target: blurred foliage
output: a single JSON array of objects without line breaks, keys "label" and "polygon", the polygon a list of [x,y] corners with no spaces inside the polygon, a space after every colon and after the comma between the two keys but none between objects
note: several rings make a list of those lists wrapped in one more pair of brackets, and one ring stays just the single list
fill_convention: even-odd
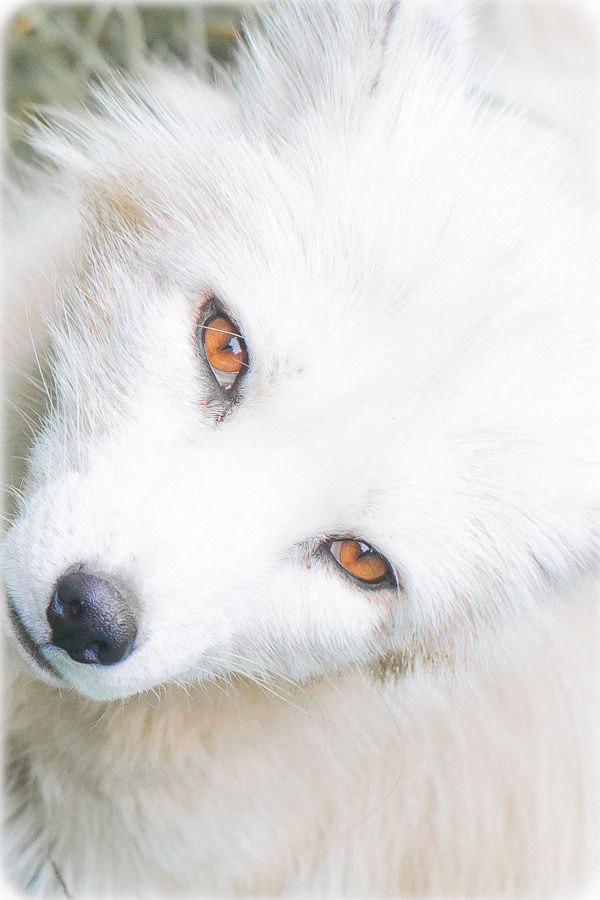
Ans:
[{"label": "blurred foliage", "polygon": [[14,14],[5,27],[3,38],[4,60],[4,81],[5,137],[9,148],[21,158],[28,159],[32,155],[24,136],[37,107],[45,105],[75,107],[84,96],[87,84],[99,78],[110,68],[135,72],[149,56],[162,61],[179,60],[208,75],[215,61],[222,64],[229,61],[242,16],[252,14],[248,4],[201,4],[157,6],[123,4],[111,5],[26,5]]}]

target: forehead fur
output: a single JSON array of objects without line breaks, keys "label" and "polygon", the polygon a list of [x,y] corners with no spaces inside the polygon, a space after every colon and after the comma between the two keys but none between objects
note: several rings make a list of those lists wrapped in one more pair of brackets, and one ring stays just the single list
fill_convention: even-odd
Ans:
[{"label": "forehead fur", "polygon": [[[278,257],[271,244],[277,232],[288,255],[309,256],[316,270],[323,255],[333,259],[344,244],[350,257],[370,268],[400,247],[407,279],[420,258],[444,238],[444,228],[461,229],[461,218],[483,216],[481,191],[490,183],[485,171],[493,171],[496,183],[509,171],[514,184],[517,159],[508,137],[464,90],[462,57],[445,29],[440,6],[434,16],[427,4],[367,3],[280,4],[265,14],[262,30],[252,32],[238,62],[237,74],[217,91],[188,74],[153,73],[147,85],[115,82],[96,94],[98,113],[66,122],[45,138],[45,150],[72,172],[79,172],[83,207],[94,255],[112,256],[122,247],[125,254],[167,227],[174,246],[178,235],[194,241],[198,249],[188,259],[213,256],[216,268],[242,248],[251,258]],[[528,185],[528,165],[522,167],[523,202],[540,203],[541,193]],[[486,200],[497,205],[492,214],[509,218],[510,207],[488,190]],[[169,246],[173,266],[187,253]],[[422,203],[423,181],[436,202]],[[263,247],[262,234],[269,234],[269,251]],[[539,155],[532,135],[531,159]]]},{"label": "forehead fur", "polygon": [[[94,95],[95,116],[69,117],[42,141],[45,151],[72,171],[79,170],[95,214],[110,228],[130,225],[134,229],[144,222],[148,204],[154,212],[173,208],[173,178],[164,184],[165,154],[185,187],[203,188],[203,206],[228,202],[229,194],[238,195],[240,183],[261,175],[252,169],[252,148],[269,150],[286,163],[288,180],[299,156],[301,171],[331,176],[341,161],[328,155],[328,142],[335,141],[342,156],[356,143],[357,137],[371,134],[375,145],[393,140],[397,116],[410,120],[410,94],[419,91],[417,81],[432,81],[420,100],[426,120],[444,109],[444,97],[437,97],[436,108],[427,109],[427,98],[436,98],[441,83],[446,83],[445,99],[456,93],[457,55],[440,25],[444,15],[430,16],[428,5],[380,1],[367,3],[282,3],[264,11],[262,29],[249,32],[246,48],[239,52],[236,72],[215,91],[192,76],[152,72],[149,83],[124,83],[115,78]],[[407,76],[408,91],[399,90],[396,75],[399,54]],[[235,179],[239,159],[246,156],[248,170]],[[136,196],[134,186],[143,173],[141,196]],[[151,201],[147,194],[156,181],[158,188]],[[234,183],[231,193],[226,188],[232,178]],[[182,202],[188,191],[181,190]]]}]

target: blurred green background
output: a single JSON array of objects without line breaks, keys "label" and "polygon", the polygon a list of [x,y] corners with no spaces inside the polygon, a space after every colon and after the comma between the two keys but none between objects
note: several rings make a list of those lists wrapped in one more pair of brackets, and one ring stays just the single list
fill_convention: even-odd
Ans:
[{"label": "blurred green background", "polygon": [[9,171],[13,168],[12,153],[22,159],[30,159],[32,155],[25,138],[26,131],[40,106],[49,105],[75,107],[85,95],[86,84],[99,78],[111,67],[126,71],[136,71],[148,54],[162,61],[180,60],[209,76],[215,64],[227,63],[244,16],[252,17],[252,4],[238,2],[233,4],[145,5],[120,4],[26,5],[17,9],[5,25],[3,36],[5,144],[9,150],[7,162]]}]

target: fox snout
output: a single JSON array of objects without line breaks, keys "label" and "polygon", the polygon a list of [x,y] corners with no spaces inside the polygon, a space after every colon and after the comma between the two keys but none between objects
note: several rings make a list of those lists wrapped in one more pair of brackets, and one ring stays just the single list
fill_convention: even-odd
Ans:
[{"label": "fox snout", "polygon": [[78,663],[108,665],[120,662],[128,656],[133,648],[137,632],[137,625],[131,602],[124,591],[118,590],[114,583],[102,577],[88,573],[79,566],[77,571],[70,571],[60,577],[56,584],[51,601],[46,612],[46,617],[51,628],[51,644],[66,651],[71,658]]}]

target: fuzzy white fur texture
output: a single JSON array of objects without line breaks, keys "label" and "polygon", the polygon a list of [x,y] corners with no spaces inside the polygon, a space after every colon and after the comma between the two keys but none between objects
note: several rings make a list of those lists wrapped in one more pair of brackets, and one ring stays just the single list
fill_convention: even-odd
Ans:
[{"label": "fuzzy white fur texture", "polygon": [[[596,616],[600,535],[599,423],[600,309],[592,115],[593,36],[582,6],[460,4],[409,0],[318,3],[276,3],[240,50],[234,72],[209,85],[187,71],[150,68],[143,80],[107,82],[84,113],[59,115],[36,136],[50,170],[25,194],[15,191],[6,247],[5,368],[7,463],[16,498],[4,547],[6,712],[5,871],[8,883],[37,896],[563,896],[590,885],[598,860]],[[139,628],[133,653],[114,665],[83,664],[53,644],[46,612],[58,578],[76,565],[125,585]],[[216,297],[244,335],[249,362],[233,401],[217,385],[204,357],[196,323],[210,297]],[[395,569],[397,585],[367,588],[342,571],[326,548],[333,537],[355,537],[375,547]]]}]

